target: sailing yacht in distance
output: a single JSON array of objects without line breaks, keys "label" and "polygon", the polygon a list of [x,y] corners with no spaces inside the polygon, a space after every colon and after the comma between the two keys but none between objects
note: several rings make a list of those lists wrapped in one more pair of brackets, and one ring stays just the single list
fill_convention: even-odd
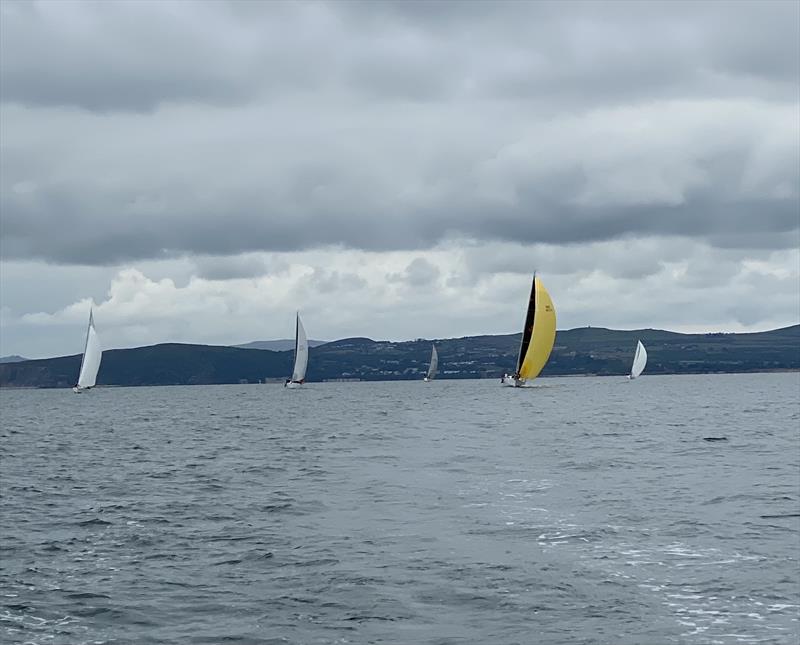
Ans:
[{"label": "sailing yacht in distance", "polygon": [[640,339],[637,344],[635,355],[633,361],[630,375],[626,378],[633,380],[641,375],[647,363],[647,352]]},{"label": "sailing yacht in distance", "polygon": [[428,382],[434,379],[436,375],[438,368],[438,354],[435,345],[432,345],[431,357],[429,367],[427,374],[424,378],[424,382]]},{"label": "sailing yacht in distance", "polygon": [[308,360],[308,344],[307,337],[298,312],[296,318],[296,329],[295,358],[292,376],[283,384],[288,388],[298,388],[304,383]]},{"label": "sailing yacht in distance", "polygon": [[534,275],[515,373],[511,375],[506,374],[500,379],[503,385],[515,387],[523,387],[527,381],[535,379],[548,361],[554,343],[556,331],[556,316],[555,309],[549,294],[538,277]]},{"label": "sailing yacht in distance", "polygon": [[73,388],[74,393],[80,393],[95,386],[102,356],[102,349],[100,344],[98,335],[95,328],[92,309],[90,307],[90,312],[85,344],[77,383]]}]

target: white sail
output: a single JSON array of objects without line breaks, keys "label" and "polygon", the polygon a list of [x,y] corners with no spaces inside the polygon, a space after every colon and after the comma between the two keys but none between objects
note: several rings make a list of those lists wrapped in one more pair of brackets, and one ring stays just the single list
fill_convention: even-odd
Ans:
[{"label": "white sail", "polygon": [[83,389],[94,387],[102,356],[102,350],[97,332],[94,325],[93,315],[90,310],[89,322],[86,340],[77,386],[78,388]]},{"label": "white sail", "polygon": [[298,313],[296,321],[296,334],[295,361],[291,381],[296,382],[302,382],[305,378],[308,360],[308,345],[306,333],[303,326]]},{"label": "white sail", "polygon": [[438,368],[438,354],[435,345],[432,348],[429,369],[426,378],[428,380],[432,380],[436,375]]},{"label": "white sail", "polygon": [[637,346],[631,370],[630,378],[634,379],[641,375],[646,365],[647,359],[647,351],[641,341],[637,341]]}]

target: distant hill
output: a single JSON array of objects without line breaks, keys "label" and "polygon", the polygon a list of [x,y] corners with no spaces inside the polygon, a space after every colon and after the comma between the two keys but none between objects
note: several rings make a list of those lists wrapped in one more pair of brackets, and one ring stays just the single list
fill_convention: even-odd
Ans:
[{"label": "distant hill", "polygon": [[[291,371],[291,352],[263,352],[227,347],[170,343],[145,347],[104,351],[98,378],[98,385],[169,385],[235,383],[245,380],[255,382],[266,377],[277,378]],[[0,386],[47,387],[69,387],[75,384],[81,361],[81,354],[69,356],[0,365]]]},{"label": "distant hill", "polygon": [[0,364],[5,363],[12,363],[25,361],[30,360],[18,355],[10,355],[8,356],[0,357]]},{"label": "distant hill", "polygon": [[[649,356],[646,374],[666,374],[787,370],[800,370],[800,325],[770,331],[745,334],[685,334],[653,329],[624,331],[601,328],[581,328],[557,332],[555,348],[542,375],[622,375],[628,372],[638,338],[646,345]],[[436,343],[439,354],[439,378],[498,378],[502,373],[514,370],[521,334],[400,342],[378,341],[366,338],[347,338],[311,348],[307,380],[312,381],[343,379],[368,380],[402,380],[422,378],[427,368],[432,341]],[[294,351],[261,351],[232,347],[174,344],[105,351],[98,378],[98,385],[150,385],[215,384],[280,380],[290,373]],[[64,357],[0,364],[0,387],[66,387],[74,385],[80,365],[80,354]]]},{"label": "distant hill", "polygon": [[[243,349],[251,349],[275,351],[279,351],[294,350],[295,344],[295,339],[282,339],[278,340],[255,341],[244,344],[232,346]],[[311,348],[326,344],[327,341],[312,340],[308,340],[308,343]]]}]

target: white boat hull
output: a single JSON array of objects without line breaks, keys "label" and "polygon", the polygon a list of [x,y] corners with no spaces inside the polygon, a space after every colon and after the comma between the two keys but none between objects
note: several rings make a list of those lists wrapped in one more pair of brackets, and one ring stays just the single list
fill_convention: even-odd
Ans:
[{"label": "white boat hull", "polygon": [[89,390],[93,388],[89,387],[86,387],[74,386],[72,389],[74,393],[81,393]]},{"label": "white boat hull", "polygon": [[303,383],[294,381],[290,381],[286,383],[285,382],[285,387],[291,389],[297,389],[302,387]]},{"label": "white boat hull", "polygon": [[505,386],[512,387],[524,387],[526,382],[522,379],[518,379],[512,376],[504,375],[501,380],[501,384]]},{"label": "white boat hull", "polygon": [[428,381],[429,383],[431,379],[427,378],[429,377],[424,377],[423,381],[427,383]]}]

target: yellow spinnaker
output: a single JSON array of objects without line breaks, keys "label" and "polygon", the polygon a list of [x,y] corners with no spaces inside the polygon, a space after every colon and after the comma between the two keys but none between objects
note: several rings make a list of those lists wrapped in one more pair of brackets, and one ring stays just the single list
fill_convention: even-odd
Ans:
[{"label": "yellow spinnaker", "polygon": [[520,370],[520,378],[527,380],[535,379],[539,374],[549,359],[554,343],[556,331],[556,316],[555,309],[549,294],[537,276],[534,280],[534,290],[535,296],[533,304],[535,307],[532,336]]}]

